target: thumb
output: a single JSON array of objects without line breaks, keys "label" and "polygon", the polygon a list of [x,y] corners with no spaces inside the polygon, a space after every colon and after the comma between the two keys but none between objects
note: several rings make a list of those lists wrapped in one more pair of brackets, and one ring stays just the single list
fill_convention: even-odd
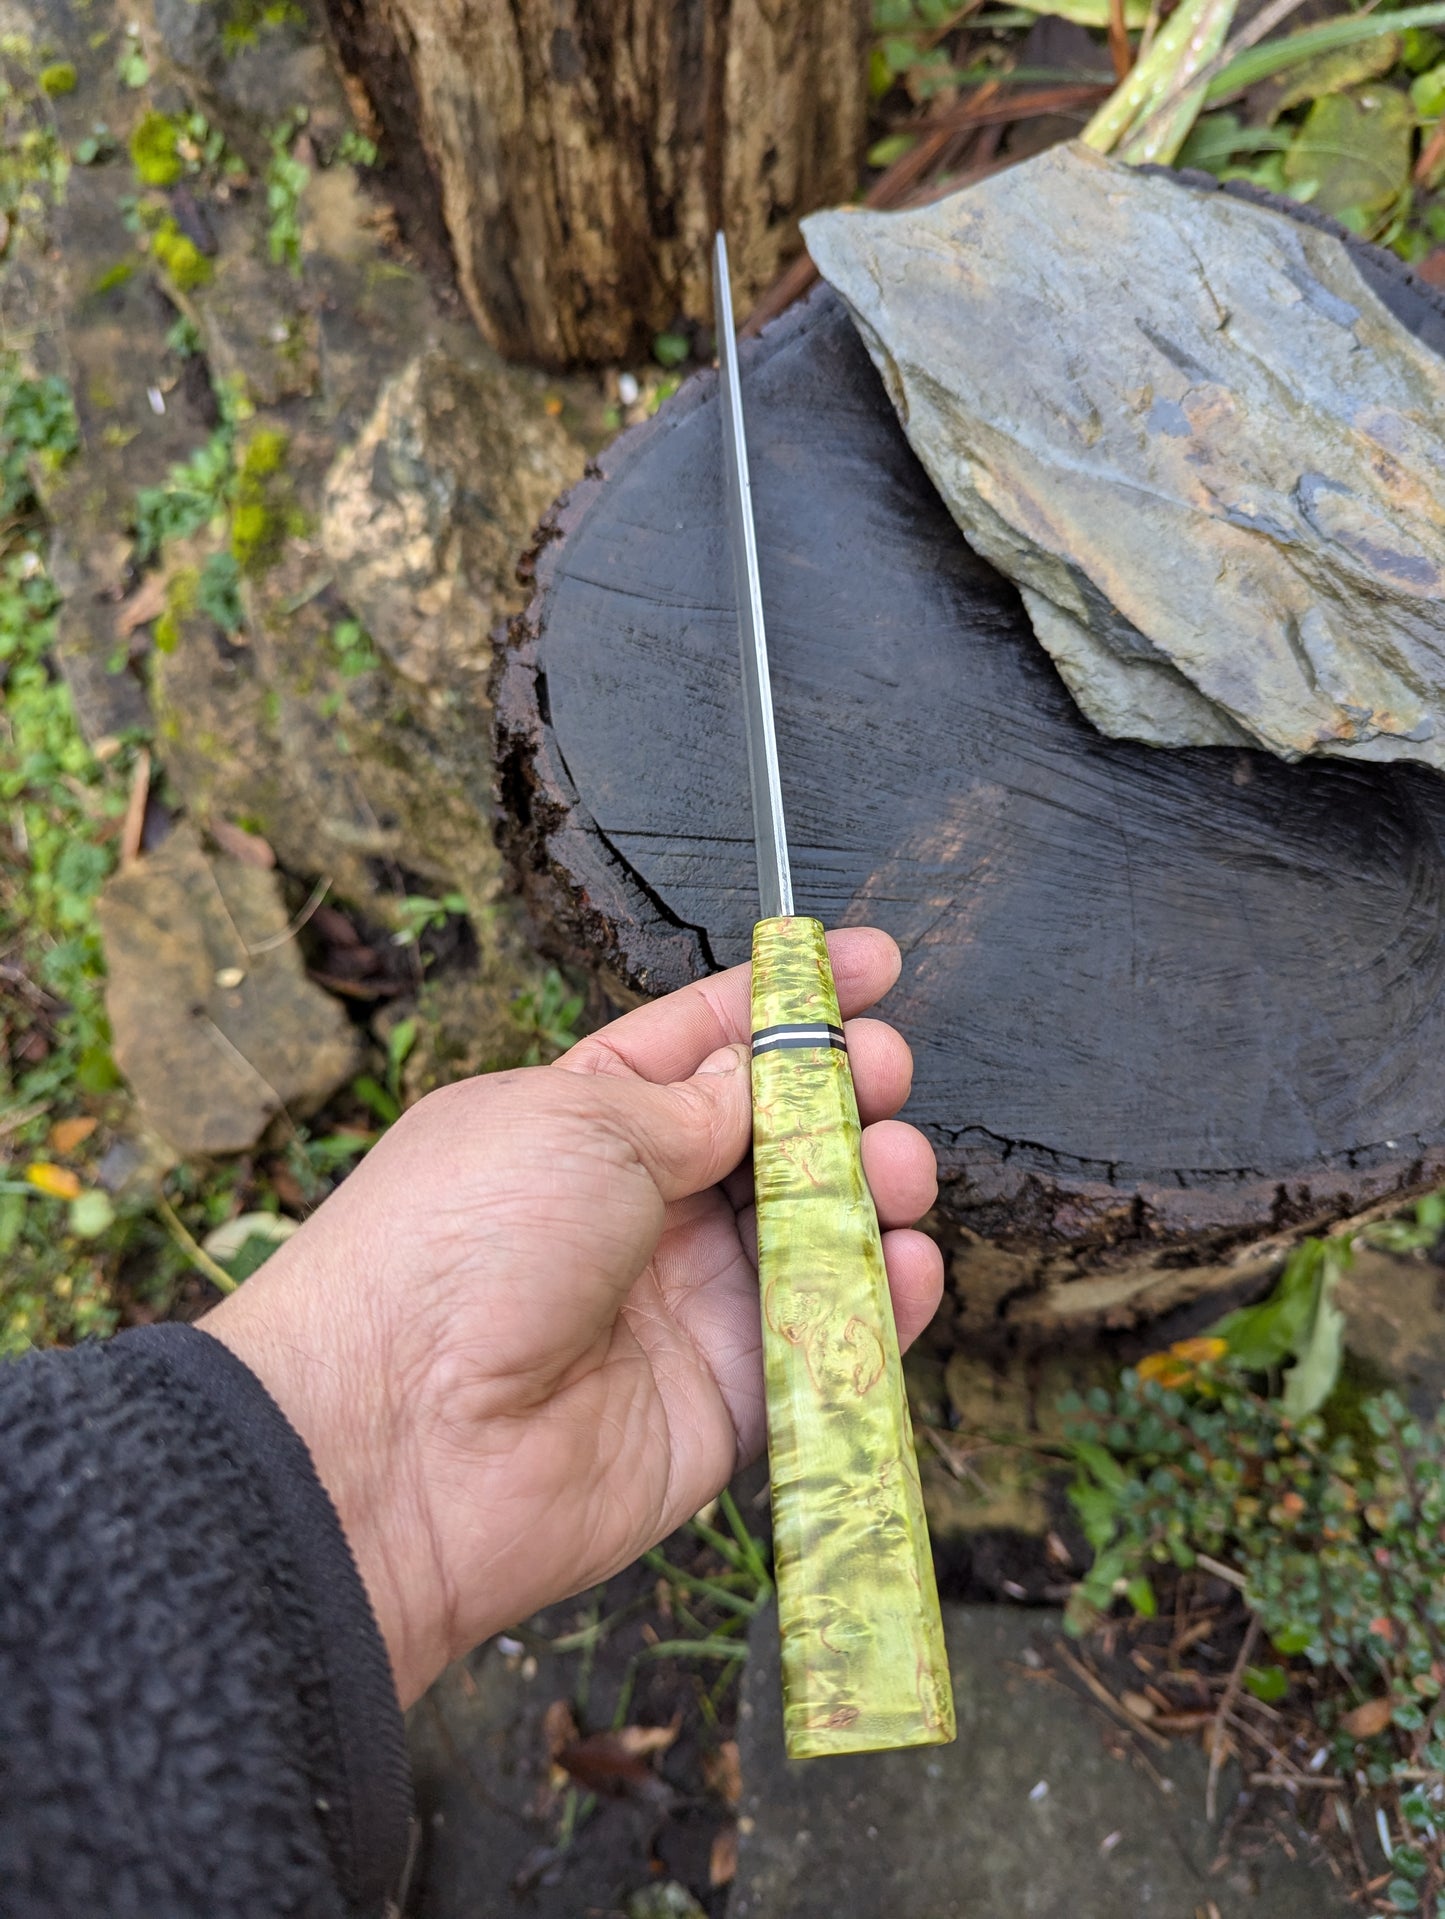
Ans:
[{"label": "thumb", "polygon": [[664,1201],[670,1202],[708,1189],[737,1168],[748,1150],[752,1131],[750,1048],[738,1042],[708,1056],[689,1079],[662,1086],[636,1080],[630,1086],[629,1137]]}]

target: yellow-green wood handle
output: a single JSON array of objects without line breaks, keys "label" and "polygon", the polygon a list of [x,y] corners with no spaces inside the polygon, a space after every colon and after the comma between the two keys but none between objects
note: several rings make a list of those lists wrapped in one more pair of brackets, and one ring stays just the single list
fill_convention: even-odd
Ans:
[{"label": "yellow-green wood handle", "polygon": [[924,1510],[876,1212],[862,1171],[860,1123],[823,929],[814,919],[762,920],[754,932],[752,1004],[754,1155],[771,1480],[787,1750],[794,1757],[942,1743],[954,1738],[953,1702]]}]

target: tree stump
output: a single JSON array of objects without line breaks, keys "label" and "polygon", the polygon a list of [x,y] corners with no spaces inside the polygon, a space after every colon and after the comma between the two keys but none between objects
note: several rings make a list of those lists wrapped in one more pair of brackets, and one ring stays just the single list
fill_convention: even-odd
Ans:
[{"label": "tree stump", "polygon": [[369,87],[402,163],[420,139],[435,169],[461,287],[484,337],[505,355],[556,365],[625,360],[681,318],[706,323],[711,311],[709,260],[713,231],[726,224],[739,301],[755,299],[798,249],[798,219],[854,192],[866,129],[867,0],[509,0],[327,0],[344,50]]},{"label": "tree stump", "polygon": [[[1162,751],[1103,738],[1078,714],[1009,585],[968,549],[908,447],[880,382],[836,297],[824,288],[743,348],[742,369],[797,907],[831,924],[879,923],[901,942],[904,974],[884,1010],[913,1044],[917,1069],[909,1111],[939,1152],[942,1222],[963,1326],[1056,1338],[1060,1325],[1123,1325],[1194,1301],[1198,1318],[1256,1287],[1291,1232],[1361,1210],[1445,1172],[1445,782],[1419,769],[1285,763],[1251,750]],[[715,375],[707,372],[611,449],[545,523],[530,608],[513,626],[497,679],[500,766],[508,846],[536,908],[562,944],[635,992],[656,993],[746,957],[756,898],[731,565],[724,522]]]}]

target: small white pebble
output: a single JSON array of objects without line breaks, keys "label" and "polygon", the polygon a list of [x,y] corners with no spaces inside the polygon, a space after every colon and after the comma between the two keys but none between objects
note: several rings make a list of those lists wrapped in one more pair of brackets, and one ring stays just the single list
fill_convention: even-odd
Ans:
[{"label": "small white pebble", "polygon": [[1027,1647],[1022,1654],[1022,1661],[1030,1670],[1041,1670],[1044,1662],[1041,1654],[1034,1647]]},{"label": "small white pebble", "polygon": [[1028,1596],[1027,1589],[1019,1583],[1009,1580],[1001,1581],[1003,1591],[1010,1597],[1019,1601],[1026,1600]]},{"label": "small white pebble", "polygon": [[1030,1791],[1029,1796],[1030,1801],[1036,1803],[1044,1799],[1048,1795],[1049,1787],[1047,1780],[1041,1778]]},{"label": "small white pebble", "polygon": [[635,404],[639,397],[640,389],[637,378],[631,372],[621,372],[618,377],[618,398],[622,405],[629,406]]},{"label": "small white pebble", "polygon": [[239,987],[246,977],[244,969],[234,966],[219,969],[214,976],[214,984],[218,989],[229,990]]},{"label": "small white pebble", "polygon": [[1384,1807],[1376,1809],[1376,1819],[1377,1829],[1381,1845],[1387,1860],[1393,1860],[1393,1844]]},{"label": "small white pebble", "polygon": [[1328,1749],[1322,1747],[1315,1752],[1308,1763],[1308,1770],[1316,1774],[1326,1763],[1328,1756]]},{"label": "small white pebble", "polygon": [[529,1655],[522,1663],[520,1671],[522,1677],[526,1682],[535,1679],[538,1671],[538,1663],[535,1657]]},{"label": "small white pebble", "polygon": [[510,1636],[503,1634],[498,1636],[495,1642],[498,1650],[506,1657],[511,1658],[520,1655],[524,1650],[522,1642]]},{"label": "small white pebble", "polygon": [[1101,1856],[1107,1856],[1123,1840],[1122,1830],[1115,1830],[1105,1836],[1101,1841],[1098,1849]]},{"label": "small white pebble", "polygon": [[165,399],[160,389],[155,386],[148,386],[147,391],[147,396],[152,412],[157,415],[164,415],[166,411]]}]

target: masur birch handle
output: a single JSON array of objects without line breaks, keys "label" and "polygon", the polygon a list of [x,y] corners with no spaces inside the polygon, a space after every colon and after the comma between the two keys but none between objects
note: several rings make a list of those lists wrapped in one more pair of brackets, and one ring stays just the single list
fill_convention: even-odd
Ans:
[{"label": "masur birch handle", "polygon": [[928,1536],[877,1217],[861,1165],[858,1111],[822,925],[811,918],[762,920],[754,932],[752,1006],[754,1157],[771,1482],[787,1750],[794,1757],[943,1743],[954,1738],[953,1702]]}]

